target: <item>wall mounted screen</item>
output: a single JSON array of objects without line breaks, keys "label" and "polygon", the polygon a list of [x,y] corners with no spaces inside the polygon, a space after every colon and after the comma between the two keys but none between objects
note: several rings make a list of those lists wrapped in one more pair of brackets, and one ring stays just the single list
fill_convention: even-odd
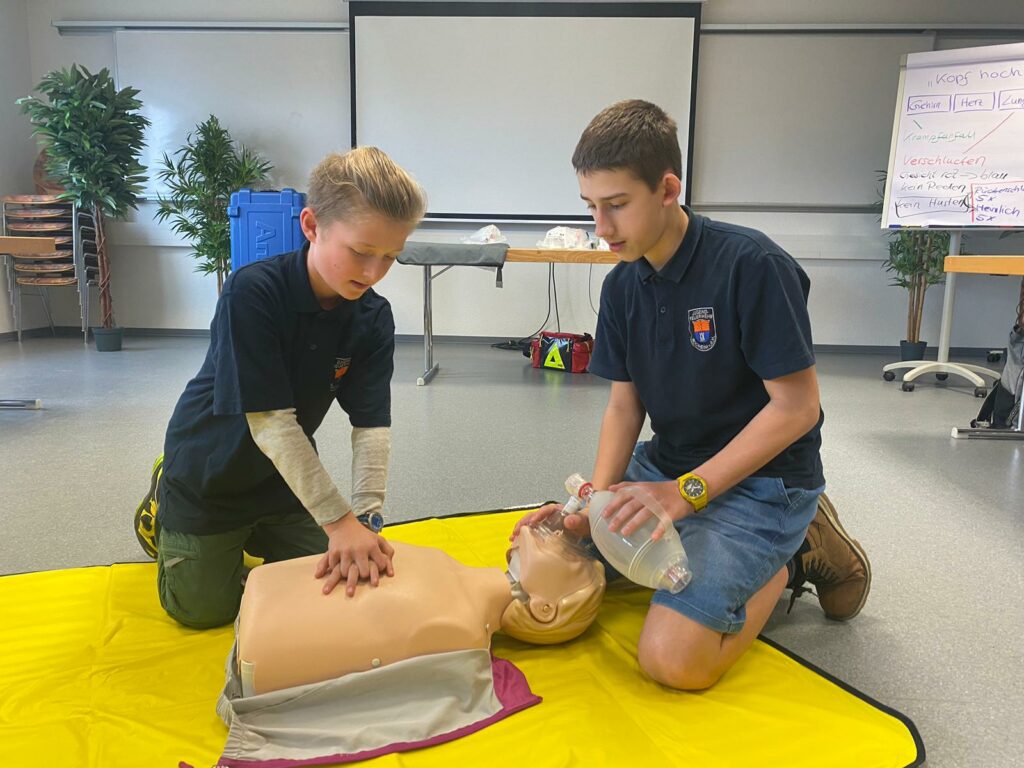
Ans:
[{"label": "wall mounted screen", "polygon": [[530,221],[587,220],[570,161],[579,134],[594,115],[610,103],[627,98],[642,98],[659,104],[677,121],[683,155],[684,199],[689,200],[699,3],[472,3],[351,2],[350,6],[353,144],[380,146],[415,175],[428,192],[431,218]]}]

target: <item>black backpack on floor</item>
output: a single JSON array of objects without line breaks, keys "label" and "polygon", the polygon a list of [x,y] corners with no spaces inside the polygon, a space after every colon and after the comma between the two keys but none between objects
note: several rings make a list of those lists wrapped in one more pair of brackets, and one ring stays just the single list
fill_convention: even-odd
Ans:
[{"label": "black backpack on floor", "polygon": [[1000,377],[993,385],[976,418],[970,423],[974,427],[986,427],[996,429],[1012,429],[1016,428],[1024,386],[1024,327],[1018,325],[1014,327],[1009,336],[1009,342],[1007,346],[1006,361]]}]

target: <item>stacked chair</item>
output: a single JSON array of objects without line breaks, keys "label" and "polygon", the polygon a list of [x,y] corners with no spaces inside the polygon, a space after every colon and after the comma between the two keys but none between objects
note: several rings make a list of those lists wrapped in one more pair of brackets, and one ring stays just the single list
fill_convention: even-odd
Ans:
[{"label": "stacked chair", "polygon": [[0,197],[0,232],[8,236],[54,238],[58,250],[33,254],[7,255],[6,260],[9,293],[19,342],[22,335],[22,296],[39,296],[51,329],[55,333],[48,292],[51,287],[73,287],[77,289],[83,336],[88,339],[89,305],[89,287],[98,284],[98,274],[95,224],[91,214],[80,210],[76,206],[53,195],[11,195]]}]

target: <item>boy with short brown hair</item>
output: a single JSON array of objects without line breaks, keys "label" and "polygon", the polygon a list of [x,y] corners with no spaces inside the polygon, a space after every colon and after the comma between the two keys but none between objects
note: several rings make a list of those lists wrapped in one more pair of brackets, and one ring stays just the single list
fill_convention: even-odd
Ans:
[{"label": "boy with short brown hair", "polygon": [[[827,617],[843,621],[859,613],[870,588],[870,565],[860,545],[847,535],[826,497],[819,451],[822,420],[807,307],[809,280],[795,260],[759,231],[707,219],[680,205],[682,170],[676,123],[654,104],[634,100],[616,103],[598,114],[583,132],[573,157],[582,198],[595,219],[597,233],[622,260],[605,279],[590,371],[613,382],[601,429],[592,481],[595,488],[616,490],[627,484],[642,487],[671,518],[689,557],[694,579],[682,592],[656,591],[637,647],[640,666],[655,680],[679,689],[709,688],[741,656],[762,629],[787,584],[798,594],[805,579],[814,584]],[[605,509],[611,528],[631,532],[651,513],[640,503],[618,494]],[[572,515],[565,525],[586,534],[586,518]],[[636,442],[648,415],[654,439]],[[520,522],[526,524],[548,513],[547,509]]]}]

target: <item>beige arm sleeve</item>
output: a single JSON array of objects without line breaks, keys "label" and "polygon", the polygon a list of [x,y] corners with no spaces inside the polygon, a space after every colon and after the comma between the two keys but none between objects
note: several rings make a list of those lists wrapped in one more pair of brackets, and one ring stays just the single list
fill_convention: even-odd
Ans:
[{"label": "beige arm sleeve", "polygon": [[246,413],[250,431],[257,446],[270,459],[289,487],[320,526],[337,521],[351,510],[350,505],[339,492],[297,420],[293,408],[280,410]]},{"label": "beige arm sleeve", "polygon": [[384,502],[391,446],[390,427],[378,427],[376,428],[353,428],[351,440],[352,446],[352,507],[356,515],[380,511]]}]

